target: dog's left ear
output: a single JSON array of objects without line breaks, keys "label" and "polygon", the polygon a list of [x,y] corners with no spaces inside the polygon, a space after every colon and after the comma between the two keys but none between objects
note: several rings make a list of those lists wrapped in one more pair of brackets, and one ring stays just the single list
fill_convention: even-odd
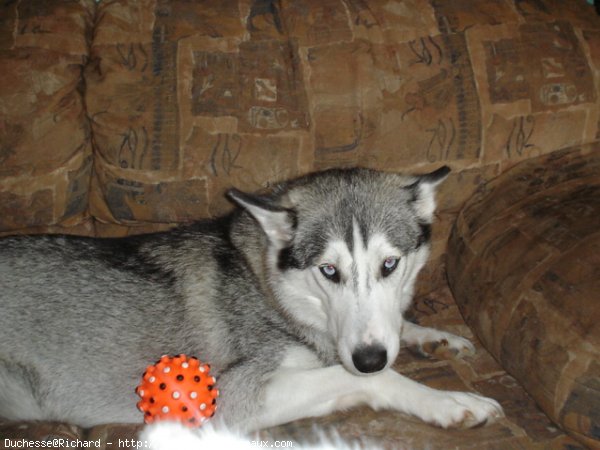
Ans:
[{"label": "dog's left ear", "polygon": [[248,194],[235,189],[230,189],[227,193],[228,198],[249,212],[259,224],[265,233],[271,243],[278,247],[284,247],[292,241],[296,225],[296,216],[293,210],[287,209],[275,204],[267,197]]},{"label": "dog's left ear", "polygon": [[406,188],[412,189],[414,193],[414,203],[418,217],[427,223],[431,223],[433,221],[433,217],[436,206],[435,197],[435,192],[438,185],[444,181],[450,172],[450,168],[447,166],[442,166],[442,167],[430,173],[417,176],[417,180]]}]

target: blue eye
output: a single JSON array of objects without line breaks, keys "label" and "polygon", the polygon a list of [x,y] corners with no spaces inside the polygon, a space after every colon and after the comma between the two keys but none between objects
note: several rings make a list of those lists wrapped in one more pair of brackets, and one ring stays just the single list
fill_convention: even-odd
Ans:
[{"label": "blue eye", "polygon": [[340,281],[340,277],[336,267],[334,265],[330,264],[323,264],[319,266],[320,273],[321,272],[322,273],[324,277],[333,282],[337,283]]},{"label": "blue eye", "polygon": [[381,273],[383,277],[386,277],[392,273],[397,267],[399,262],[399,258],[397,257],[389,257],[384,260],[384,261],[381,268]]}]

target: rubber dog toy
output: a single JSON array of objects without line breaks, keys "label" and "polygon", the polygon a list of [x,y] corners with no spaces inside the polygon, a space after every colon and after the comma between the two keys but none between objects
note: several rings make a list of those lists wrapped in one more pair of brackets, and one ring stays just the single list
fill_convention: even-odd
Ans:
[{"label": "rubber dog toy", "polygon": [[144,415],[146,425],[161,420],[175,420],[191,427],[200,425],[215,414],[216,406],[216,399],[220,393],[215,387],[216,379],[209,374],[210,368],[209,364],[203,364],[196,358],[183,355],[171,356],[164,355],[156,364],[148,366],[142,377],[142,381],[135,391],[141,399],[137,404],[138,408]]}]

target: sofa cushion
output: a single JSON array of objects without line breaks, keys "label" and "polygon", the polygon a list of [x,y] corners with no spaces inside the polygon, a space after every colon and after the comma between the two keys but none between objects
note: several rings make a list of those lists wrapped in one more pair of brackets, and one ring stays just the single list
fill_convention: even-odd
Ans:
[{"label": "sofa cushion", "polygon": [[[91,200],[92,215],[103,221],[123,224],[184,222],[222,212],[228,205],[223,196],[224,189],[234,184],[239,188],[255,190],[277,179],[292,177],[300,172],[298,147],[308,125],[303,83],[300,71],[291,72],[298,59],[298,47],[286,40],[271,40],[264,42],[245,42],[246,32],[237,2],[157,2],[153,8],[140,8],[136,2],[116,1],[100,5],[91,62],[86,71],[88,107],[98,156]],[[271,109],[260,109],[253,102],[255,80],[261,78],[258,105],[271,105]]]},{"label": "sofa cushion", "polygon": [[600,145],[596,144],[530,160],[519,165],[493,181],[471,199],[460,213],[449,242],[447,270],[450,285],[463,315],[485,346],[509,373],[517,379],[551,418],[574,436],[595,447],[600,445]]},{"label": "sofa cushion", "polygon": [[90,134],[82,97],[83,83],[81,74],[88,57],[88,48],[92,30],[95,5],[93,1],[48,1],[12,2],[0,8],[0,72],[2,76],[0,87],[0,132],[2,136],[0,144],[0,232],[40,226],[57,225],[73,226],[85,219],[88,202],[88,190],[92,164]]}]

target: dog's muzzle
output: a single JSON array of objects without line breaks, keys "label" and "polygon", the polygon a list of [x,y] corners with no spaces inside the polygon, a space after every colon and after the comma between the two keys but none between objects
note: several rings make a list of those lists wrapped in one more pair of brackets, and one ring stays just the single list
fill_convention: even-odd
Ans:
[{"label": "dog's muzzle", "polygon": [[380,371],[387,365],[387,350],[380,344],[373,344],[358,347],[352,354],[352,361],[357,370],[363,373],[371,373]]}]

